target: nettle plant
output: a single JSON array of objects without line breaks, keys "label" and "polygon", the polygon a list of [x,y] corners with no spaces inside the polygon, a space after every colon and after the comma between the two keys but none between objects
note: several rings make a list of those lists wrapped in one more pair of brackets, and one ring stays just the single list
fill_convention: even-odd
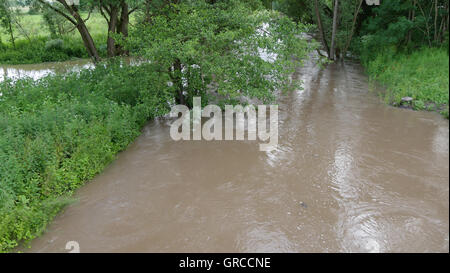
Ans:
[{"label": "nettle plant", "polygon": [[230,0],[214,1],[190,0],[158,6],[156,14],[149,19],[142,18],[127,40],[123,41],[133,54],[140,56],[152,63],[168,75],[172,92],[177,104],[185,104],[192,108],[192,97],[201,96],[205,106],[212,95],[220,98],[222,103],[233,104],[242,102],[242,98],[254,98],[264,103],[274,102],[276,90],[285,90],[299,86],[292,83],[289,76],[297,65],[304,59],[311,48],[310,44],[300,36],[306,29],[305,25],[295,23],[287,17],[277,12],[265,10],[259,1],[248,0],[244,1]]}]

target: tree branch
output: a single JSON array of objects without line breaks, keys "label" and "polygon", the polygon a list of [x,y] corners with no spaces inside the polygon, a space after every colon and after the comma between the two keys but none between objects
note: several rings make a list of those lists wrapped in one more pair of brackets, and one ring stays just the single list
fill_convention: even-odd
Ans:
[{"label": "tree branch", "polygon": [[62,11],[55,7],[54,7],[47,2],[43,0],[37,0],[41,3],[46,6],[50,8],[65,18],[69,21],[74,25],[76,26],[77,24],[77,22],[71,18],[71,17]]},{"label": "tree branch", "polygon": [[107,16],[106,15],[103,10],[103,6],[100,6],[99,10],[100,10],[101,15],[104,17],[107,22],[108,26],[109,24],[109,20]]},{"label": "tree branch", "polygon": [[342,53],[344,57],[349,47],[354,34],[356,22],[357,21],[357,17],[363,2],[363,0],[360,0],[360,1],[359,5],[355,11],[354,18],[352,24],[352,26],[349,38],[348,39],[343,52]]}]

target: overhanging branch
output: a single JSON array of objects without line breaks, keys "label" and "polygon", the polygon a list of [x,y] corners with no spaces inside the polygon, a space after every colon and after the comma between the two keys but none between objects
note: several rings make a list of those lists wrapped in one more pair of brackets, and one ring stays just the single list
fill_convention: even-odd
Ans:
[{"label": "overhanging branch", "polygon": [[62,16],[72,23],[72,24],[76,26],[77,24],[78,23],[74,20],[68,15],[62,11],[43,0],[38,0],[39,2],[48,7]]}]

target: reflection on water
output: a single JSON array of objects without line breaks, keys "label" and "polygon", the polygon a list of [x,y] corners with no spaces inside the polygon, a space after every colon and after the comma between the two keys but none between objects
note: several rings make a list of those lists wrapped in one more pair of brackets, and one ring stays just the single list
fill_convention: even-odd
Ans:
[{"label": "reflection on water", "polygon": [[143,134],[100,175],[77,192],[79,202],[69,207],[50,225],[47,233],[32,242],[31,252],[64,252],[66,241],[78,241],[83,252],[449,252],[449,130],[448,121],[433,113],[413,111],[386,106],[368,91],[367,79],[359,65],[350,62],[343,64],[333,64],[322,70],[310,62],[293,76],[304,80],[304,88],[279,99],[279,145],[275,151],[261,152],[257,141],[172,141],[169,134],[170,119],[159,119],[151,122],[143,129]]}]

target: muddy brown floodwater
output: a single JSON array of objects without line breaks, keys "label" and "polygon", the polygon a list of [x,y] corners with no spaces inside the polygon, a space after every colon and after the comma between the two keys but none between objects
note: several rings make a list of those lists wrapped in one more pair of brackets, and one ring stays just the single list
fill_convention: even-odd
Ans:
[{"label": "muddy brown floodwater", "polygon": [[150,122],[144,129],[142,135],[103,172],[77,192],[78,202],[71,205],[50,224],[46,233],[32,242],[29,252],[67,252],[65,246],[68,241],[78,241],[81,252],[449,252],[449,122],[434,113],[418,112],[386,106],[369,90],[367,78],[359,64],[348,62],[344,64],[333,64],[322,70],[309,62],[294,75],[304,80],[304,88],[279,99],[279,146],[273,152],[260,152],[258,143],[253,141],[173,141],[169,134],[170,121],[163,119]]}]

